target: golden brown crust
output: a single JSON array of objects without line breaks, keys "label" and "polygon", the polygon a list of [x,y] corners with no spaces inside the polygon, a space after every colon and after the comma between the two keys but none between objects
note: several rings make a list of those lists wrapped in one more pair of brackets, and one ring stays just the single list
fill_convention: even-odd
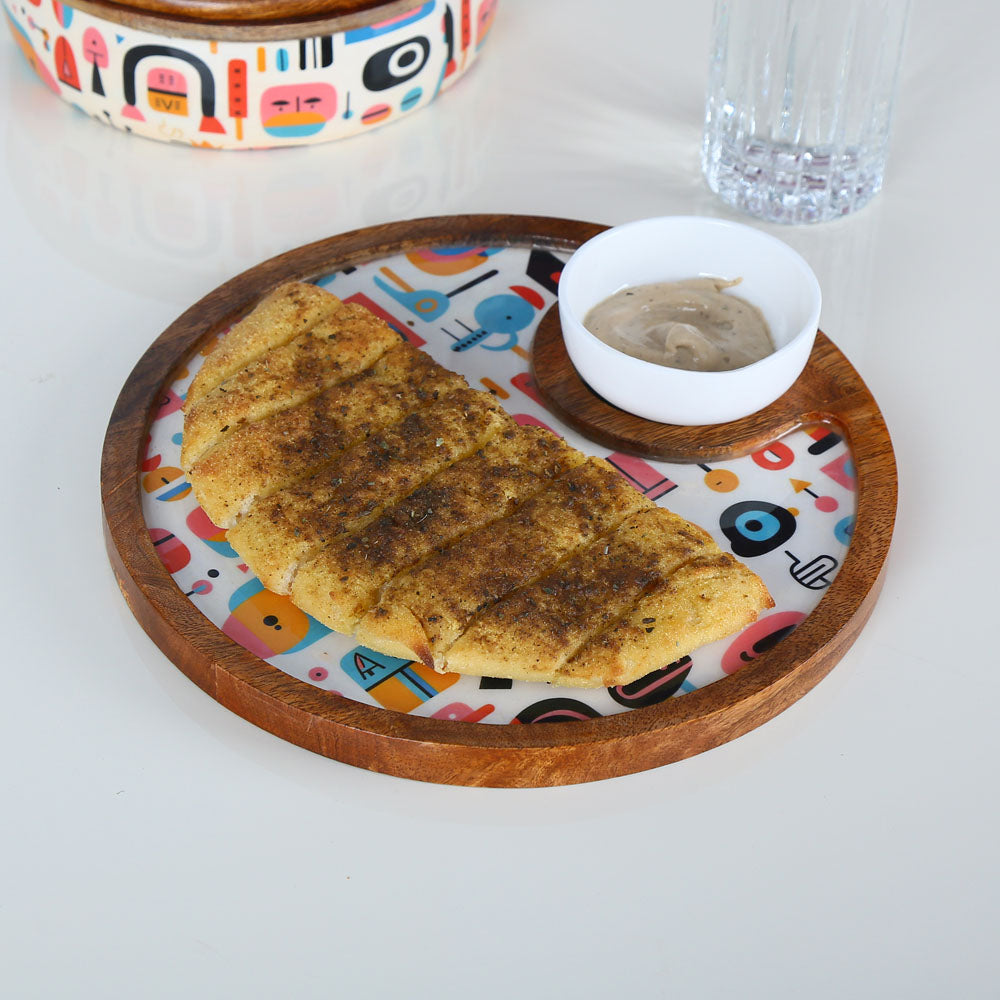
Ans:
[{"label": "golden brown crust", "polygon": [[396,421],[418,406],[466,386],[465,379],[437,364],[430,356],[401,341],[368,369],[300,404],[261,420],[244,424],[197,461],[190,471],[198,501],[215,524],[228,529],[255,499],[266,497],[297,482],[334,461],[347,448]]},{"label": "golden brown crust", "polygon": [[[607,462],[591,457],[507,517],[491,525],[488,531],[467,537],[390,583],[377,605],[357,625],[358,640],[376,651],[383,634],[408,647],[412,657],[438,669],[447,651],[474,616],[520,586],[533,581],[579,547],[610,530],[635,511],[652,506],[651,502],[631,488]],[[420,628],[411,628],[408,638],[403,625],[419,622]]]},{"label": "golden brown crust", "polygon": [[[257,501],[231,530],[227,538],[269,589],[288,594],[299,563],[333,539],[361,529],[378,517],[385,507],[410,494],[440,470],[474,452],[511,422],[502,409],[489,395],[469,389],[459,389],[408,414],[403,420],[372,435],[302,482]],[[316,606],[311,594],[301,593],[304,610],[326,618],[323,606]]]},{"label": "golden brown crust", "polygon": [[227,378],[264,356],[267,352],[288,342],[311,329],[316,323],[337,311],[342,304],[337,297],[316,286],[299,282],[288,282],[278,287],[262,300],[250,314],[230,329],[223,339],[216,344],[192,382],[185,400],[185,413],[196,402]]},{"label": "golden brown crust", "polygon": [[774,605],[760,578],[728,554],[722,552],[693,560],[679,569],[642,598],[625,618],[612,628],[587,642],[556,674],[557,683],[582,687],[607,687],[629,683],[690,653],[702,646],[736,632],[756,619],[760,612]]},{"label": "golden brown crust", "polygon": [[398,335],[364,308],[355,304],[344,304],[304,334],[264,355],[225,380],[192,405],[186,415],[180,465],[187,471],[211,447],[246,422],[259,420],[308,400],[323,390],[361,372],[399,342]]},{"label": "golden brown crust", "polygon": [[[583,462],[584,456],[542,428],[513,426],[476,453],[442,471],[403,500],[386,509],[374,522],[358,533],[339,536],[299,565],[295,579],[296,589],[309,588],[316,596],[317,611],[322,603],[325,624],[339,631],[351,633],[362,615],[372,607],[384,585],[434,552],[455,543],[460,537],[484,529],[510,512],[516,505],[539,493],[554,479]],[[395,655],[384,642],[380,651]]]},{"label": "golden brown crust", "polygon": [[478,616],[445,654],[444,669],[467,674],[500,676],[526,680],[549,680],[586,641],[612,627],[637,603],[644,594],[693,558],[720,552],[711,537],[664,508],[653,507],[629,517],[608,534],[573,554],[552,572],[513,593]]}]

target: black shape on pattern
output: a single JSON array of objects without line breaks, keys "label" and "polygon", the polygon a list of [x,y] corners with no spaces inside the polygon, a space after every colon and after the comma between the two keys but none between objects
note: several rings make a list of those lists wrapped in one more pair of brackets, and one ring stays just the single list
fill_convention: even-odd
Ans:
[{"label": "black shape on pattern", "polygon": [[450,6],[446,6],[444,14],[443,25],[444,34],[446,45],[446,65],[451,63],[454,57],[454,18]]},{"label": "black shape on pattern", "polygon": [[362,73],[363,84],[369,91],[378,92],[402,83],[417,75],[427,62],[431,46],[427,38],[418,36],[376,53],[367,60]]},{"label": "black shape on pattern", "polygon": [[754,642],[751,648],[753,656],[749,655],[749,651],[745,650],[740,652],[740,658],[744,663],[749,663],[778,644],[783,639],[793,632],[798,625],[792,624],[778,629],[763,636]]},{"label": "black shape on pattern", "polygon": [[690,672],[692,662],[690,656],[685,656],[677,661],[654,671],[626,685],[608,688],[609,695],[617,703],[630,708],[644,707],[660,703],[673,696],[682,685]]},{"label": "black shape on pattern", "polygon": [[512,688],[514,682],[510,679],[504,678],[483,677],[480,679],[479,690],[499,690]]},{"label": "black shape on pattern", "polygon": [[514,718],[517,722],[526,724],[554,722],[579,721],[580,717],[593,718],[600,717],[600,713],[589,705],[574,699],[566,698],[550,698],[535,703],[526,707]]},{"label": "black shape on pattern", "polygon": [[838,567],[838,560],[829,554],[821,554],[804,563],[790,551],[785,550],[785,555],[791,559],[789,573],[796,582],[808,589],[819,590],[828,587],[832,581],[831,573]]},{"label": "black shape on pattern", "polygon": [[333,64],[333,39],[330,35],[299,39],[299,65],[302,70],[308,69],[311,63],[314,68],[324,68]]},{"label": "black shape on pattern", "polygon": [[730,543],[733,553],[742,558],[758,556],[772,551],[787,542],[796,531],[797,524],[795,516],[785,508],[765,500],[750,500],[733,504],[720,515],[720,528]]},{"label": "black shape on pattern", "polygon": [[564,266],[563,262],[548,250],[534,249],[530,251],[525,274],[553,294],[557,294],[558,280]]},{"label": "black shape on pattern", "polygon": [[808,448],[808,454],[816,456],[821,455],[835,446],[842,440],[841,436],[831,431],[830,431],[814,442]]},{"label": "black shape on pattern", "polygon": [[201,87],[201,108],[204,117],[213,118],[215,113],[215,83],[211,70],[202,60],[186,51],[166,45],[152,44],[136,46],[128,51],[123,62],[123,89],[126,104],[132,106],[136,105],[136,92],[135,71],[140,61],[151,56],[161,56],[177,58],[186,62],[193,67],[199,76]]}]

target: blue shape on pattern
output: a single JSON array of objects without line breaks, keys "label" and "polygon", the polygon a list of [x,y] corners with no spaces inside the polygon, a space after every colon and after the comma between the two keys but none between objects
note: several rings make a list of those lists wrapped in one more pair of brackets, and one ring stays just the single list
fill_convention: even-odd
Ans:
[{"label": "blue shape on pattern", "polygon": [[849,545],[852,537],[855,523],[855,516],[851,515],[844,518],[838,522],[834,529],[834,534],[837,540],[846,546]]},{"label": "blue shape on pattern", "polygon": [[423,702],[438,693],[412,669],[413,661],[389,656],[375,652],[363,646],[358,646],[342,657],[340,663],[342,670],[365,691],[370,691],[390,678],[395,678]]},{"label": "blue shape on pattern", "polygon": [[[512,349],[518,342],[518,332],[528,327],[534,319],[535,309],[529,302],[515,294],[504,293],[488,297],[478,304],[474,312],[475,321],[479,324],[479,328],[470,332],[452,345],[452,350],[459,351],[466,350],[478,344],[488,350],[495,351]],[[493,334],[500,335],[503,339],[489,344],[484,341]]]},{"label": "blue shape on pattern", "polygon": [[373,279],[376,286],[389,295],[411,312],[427,322],[437,319],[449,309],[450,301],[446,294],[429,289],[415,290],[405,290],[385,281],[376,274]]},{"label": "blue shape on pattern", "polygon": [[404,95],[400,104],[400,110],[404,112],[411,110],[419,101],[424,91],[419,87],[415,87]]},{"label": "blue shape on pattern", "polygon": [[293,138],[311,136],[321,131],[326,124],[326,120],[318,122],[313,122],[290,125],[265,125],[264,128],[267,133],[274,136],[284,138]]},{"label": "blue shape on pattern", "polygon": [[380,36],[417,22],[429,14],[435,8],[435,0],[429,0],[408,16],[350,30],[345,32],[345,44],[352,44]]},{"label": "blue shape on pattern", "polygon": [[256,576],[236,589],[230,596],[228,604],[229,611],[233,612],[242,604],[251,597],[265,589],[261,581]]},{"label": "blue shape on pattern", "polygon": [[[475,247],[468,246],[456,246],[452,247],[435,247],[433,251],[435,255],[440,257],[465,255]],[[503,251],[504,247],[496,247],[494,248],[480,248],[477,255],[484,258],[494,255]]]},{"label": "blue shape on pattern", "polygon": [[191,489],[190,483],[183,479],[179,484],[155,496],[158,501],[170,502],[178,498],[183,495]]},{"label": "blue shape on pattern", "polygon": [[739,515],[735,520],[735,527],[743,536],[753,541],[766,541],[776,535],[781,529],[781,522],[772,514],[764,510],[753,510]]},{"label": "blue shape on pattern", "polygon": [[293,654],[299,652],[328,635],[332,630],[318,621],[310,615],[307,614],[308,628],[306,635],[294,646],[285,651],[283,655]]}]

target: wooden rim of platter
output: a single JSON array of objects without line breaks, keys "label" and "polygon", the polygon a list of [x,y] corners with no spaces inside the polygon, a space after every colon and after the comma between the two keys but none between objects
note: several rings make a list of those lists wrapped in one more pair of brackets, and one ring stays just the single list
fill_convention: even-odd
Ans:
[{"label": "wooden rim of platter", "polygon": [[[310,244],[262,263],[227,282],[187,310],[147,349],[126,381],[111,415],[102,453],[101,491],[107,551],[123,594],[137,620],[168,658],[215,700],[253,724],[302,747],[358,767],[430,782],[497,787],[524,787],[577,783],[632,773],[680,760],[732,740],[774,717],[818,683],[848,650],[870,615],[880,589],[895,518],[897,487],[892,443],[877,404],[855,370],[826,338],[820,339],[808,367],[824,364],[826,396],[818,402],[803,398],[797,424],[817,419],[835,420],[848,439],[857,475],[857,512],[853,538],[839,574],[811,614],[793,632],[746,667],[696,691],[653,706],[595,719],[537,725],[494,725],[417,717],[355,702],[293,678],[236,644],[211,623],[179,589],[155,553],[142,510],[139,472],[155,402],[192,352],[255,306],[271,290],[286,280],[305,280],[400,253],[441,246],[532,246],[568,252],[607,227],[578,221],[539,217],[477,215],[429,218],[368,228]],[[782,408],[771,434],[765,417],[752,418],[754,441],[773,440],[788,428],[789,414]],[[734,442],[747,443],[739,427],[729,424]]]},{"label": "wooden rim of platter", "polygon": [[165,35],[222,40],[275,40],[329,34],[385,22],[410,12],[417,6],[416,0],[143,0],[139,2],[119,2],[115,0],[73,0],[72,7],[114,23]]}]

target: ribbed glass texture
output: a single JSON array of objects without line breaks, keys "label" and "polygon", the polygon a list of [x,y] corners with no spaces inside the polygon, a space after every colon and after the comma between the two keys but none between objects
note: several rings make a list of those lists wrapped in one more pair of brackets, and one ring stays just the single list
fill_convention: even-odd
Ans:
[{"label": "ribbed glass texture", "polygon": [[842,216],[863,206],[882,188],[892,117],[910,0],[716,0],[701,166],[710,187],[729,204],[765,220],[787,223],[819,222]]}]

